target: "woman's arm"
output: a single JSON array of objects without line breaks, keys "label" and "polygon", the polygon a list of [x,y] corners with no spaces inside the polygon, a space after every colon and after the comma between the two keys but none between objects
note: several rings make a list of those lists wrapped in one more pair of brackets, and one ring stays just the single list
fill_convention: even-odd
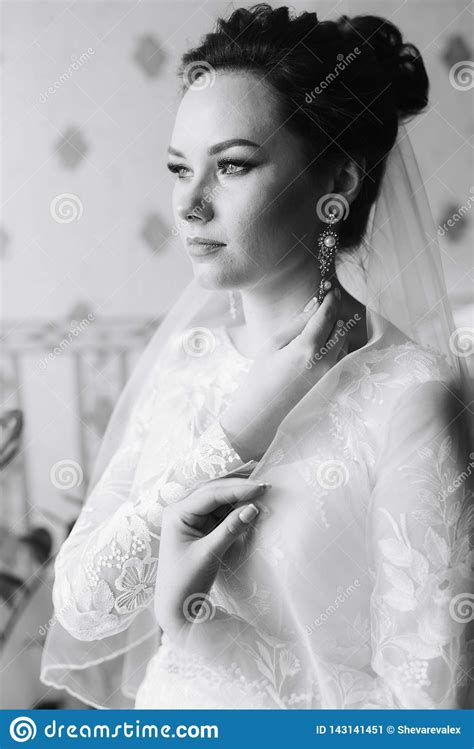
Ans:
[{"label": "woman's arm", "polygon": [[372,635],[372,667],[391,696],[396,708],[458,708],[462,688],[467,684],[466,625],[466,606],[472,610],[472,582],[469,560],[469,522],[472,518],[472,492],[469,487],[474,464],[470,459],[462,404],[457,393],[442,382],[430,382],[409,389],[399,400],[391,414],[385,443],[378,462],[378,478],[371,497],[367,529],[374,585],[371,600]]},{"label": "woman's arm", "polygon": [[80,514],[69,535],[56,556],[53,595],[55,615],[59,622],[71,635],[81,640],[95,640],[120,632],[128,627],[138,606],[143,605],[150,595],[147,585],[140,596],[132,594],[140,577],[148,580],[158,553],[156,533],[159,529],[151,522],[145,522],[140,515],[139,507],[131,500],[134,476],[148,430],[156,393],[156,372],[152,372],[133,410],[121,444],[99,480],[86,499]]},{"label": "woman's arm", "polygon": [[135,408],[121,446],[88,498],[74,527],[59,552],[56,560],[53,596],[56,617],[69,633],[81,640],[93,640],[113,635],[127,628],[138,610],[148,605],[153,596],[158,558],[162,510],[164,505],[178,500],[199,483],[228,473],[243,465],[237,453],[231,448],[217,420],[205,430],[186,459],[169,468],[167,483],[159,487],[153,482],[136,497],[132,492],[135,473],[148,432],[156,396],[155,378],[151,376]]}]

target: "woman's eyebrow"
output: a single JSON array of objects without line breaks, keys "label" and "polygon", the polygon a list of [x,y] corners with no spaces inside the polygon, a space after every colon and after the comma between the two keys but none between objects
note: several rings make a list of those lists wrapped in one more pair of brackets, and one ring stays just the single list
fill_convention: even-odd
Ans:
[{"label": "woman's eyebrow", "polygon": [[[245,146],[249,146],[257,148],[261,147],[260,145],[252,141],[245,139],[238,138],[236,139],[230,139],[217,144],[215,144],[208,149],[208,154],[213,155],[232,146],[236,146],[238,145]],[[169,155],[174,155],[178,157],[185,158],[184,154],[170,146],[168,150]]]}]

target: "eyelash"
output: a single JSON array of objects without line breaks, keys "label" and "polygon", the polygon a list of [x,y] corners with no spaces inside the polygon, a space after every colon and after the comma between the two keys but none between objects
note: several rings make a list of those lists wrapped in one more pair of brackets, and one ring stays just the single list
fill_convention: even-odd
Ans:
[{"label": "eyelash", "polygon": [[[251,165],[246,161],[235,158],[226,157],[228,158],[222,158],[217,161],[217,167],[222,168],[223,166],[227,166],[231,164],[235,166],[244,167],[238,172],[231,172],[228,176],[235,174],[243,174],[247,172]],[[183,169],[188,169],[183,165],[170,163],[166,165],[170,172],[178,175],[178,179],[182,179],[184,178],[179,176],[179,172]]]}]

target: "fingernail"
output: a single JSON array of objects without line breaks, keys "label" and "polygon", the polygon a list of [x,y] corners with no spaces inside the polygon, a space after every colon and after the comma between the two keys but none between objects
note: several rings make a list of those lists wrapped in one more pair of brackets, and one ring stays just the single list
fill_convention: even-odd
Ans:
[{"label": "fingernail", "polygon": [[342,299],[341,298],[341,292],[339,288],[336,288],[334,291],[334,293],[338,300]]},{"label": "fingernail", "polygon": [[266,490],[272,485],[266,482],[258,482],[250,479],[248,484],[246,487],[246,493],[249,498],[256,493],[258,494]]},{"label": "fingernail", "polygon": [[304,312],[307,312],[313,309],[317,303],[317,301],[318,301],[316,296],[314,296],[306,305],[304,309]]},{"label": "fingernail", "polygon": [[249,504],[240,511],[239,517],[243,523],[248,523],[258,515],[259,509],[253,504]]}]

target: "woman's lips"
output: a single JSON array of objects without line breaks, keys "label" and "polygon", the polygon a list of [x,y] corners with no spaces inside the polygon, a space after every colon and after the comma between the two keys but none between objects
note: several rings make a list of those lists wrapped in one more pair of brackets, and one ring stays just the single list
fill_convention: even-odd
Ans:
[{"label": "woman's lips", "polygon": [[212,244],[196,243],[191,245],[190,244],[189,254],[194,257],[200,257],[212,254],[226,246],[223,244]]}]

